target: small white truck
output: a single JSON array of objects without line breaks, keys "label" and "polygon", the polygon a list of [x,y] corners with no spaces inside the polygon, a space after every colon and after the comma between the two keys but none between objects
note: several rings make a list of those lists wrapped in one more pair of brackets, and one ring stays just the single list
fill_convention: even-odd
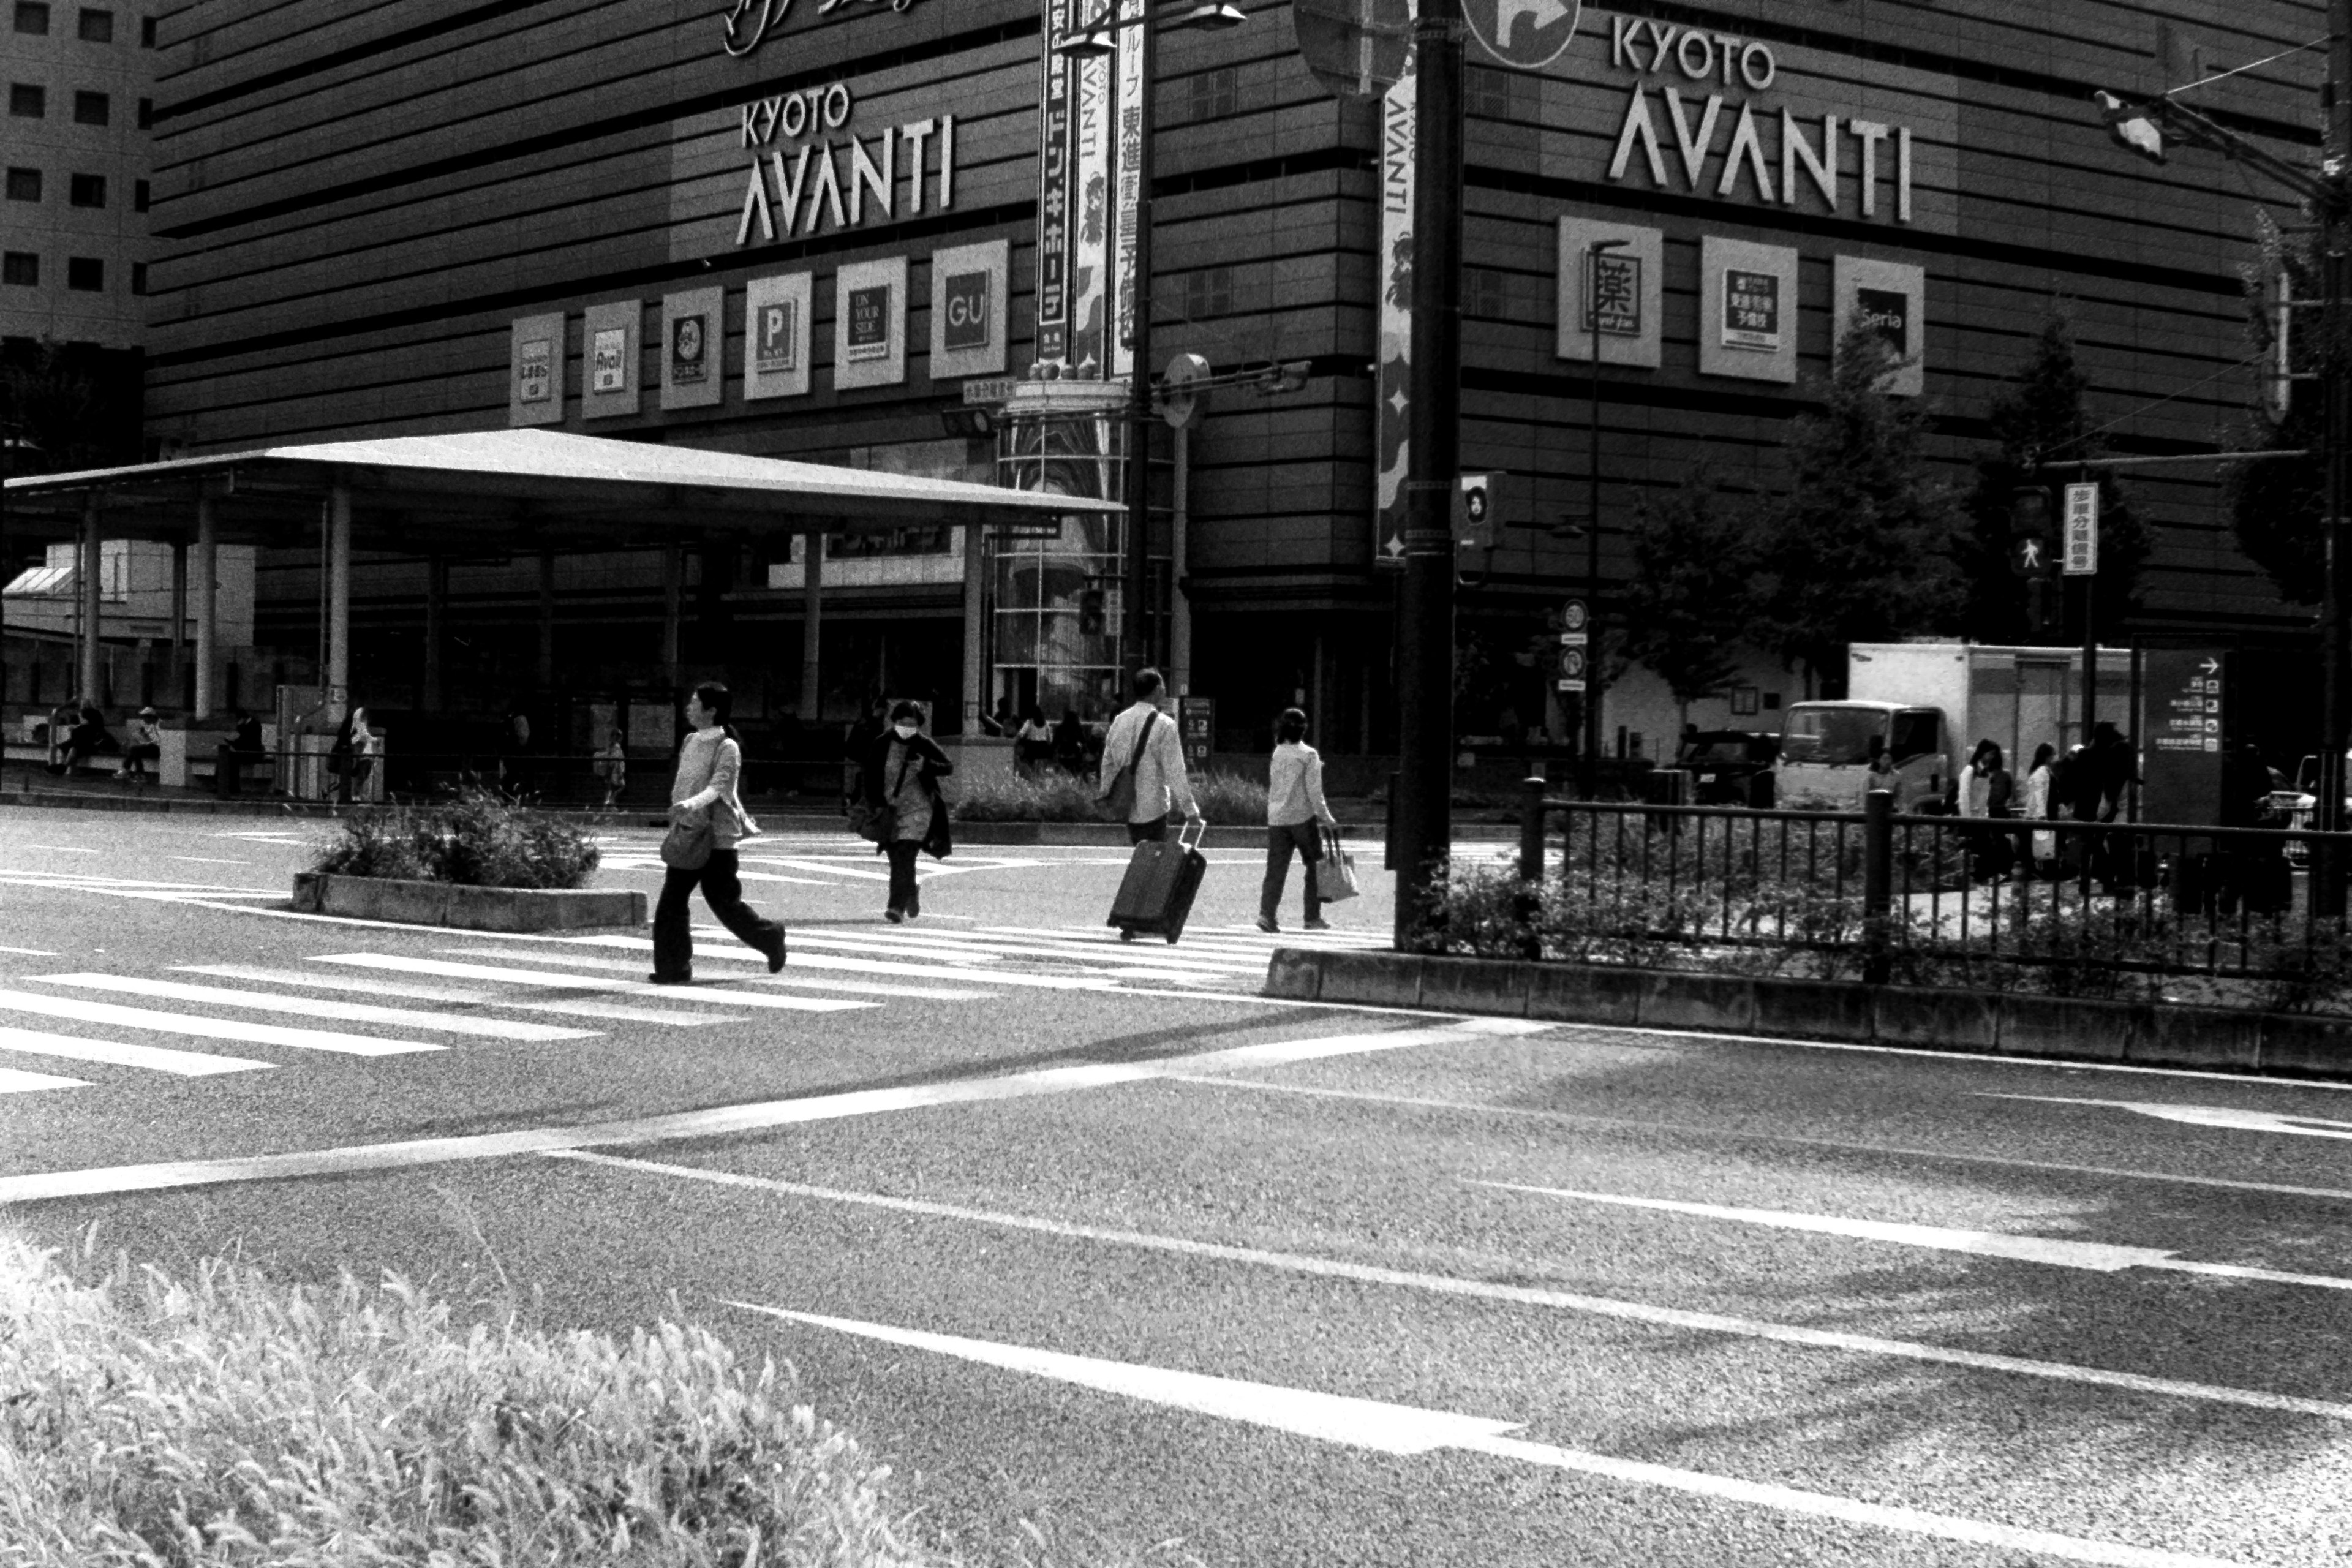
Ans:
[{"label": "small white truck", "polygon": [[[2047,742],[2062,754],[2084,738],[2081,711],[2083,653],[2079,648],[2005,647],[1925,641],[1851,645],[1846,699],[1793,703],[1785,717],[1774,780],[1776,803],[1784,808],[1856,810],[1868,788],[1892,789],[1897,811],[1940,810],[1956,777],[1980,740],[1994,741],[2021,788],[2036,745]],[[2136,728],[2126,713],[2132,697],[2130,649],[2099,649],[2096,717],[2113,720],[2128,733]],[[1882,749],[1891,766],[1874,778],[1870,759]]]}]

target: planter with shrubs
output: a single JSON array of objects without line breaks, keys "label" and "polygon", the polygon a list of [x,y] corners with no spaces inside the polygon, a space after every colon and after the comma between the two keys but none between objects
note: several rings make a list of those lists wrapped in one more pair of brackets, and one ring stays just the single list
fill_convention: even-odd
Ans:
[{"label": "planter with shrubs", "polygon": [[405,923],[510,932],[645,925],[647,916],[646,894],[633,889],[586,888],[601,859],[596,844],[576,826],[478,787],[449,802],[426,805],[395,805],[345,818],[333,839],[321,846],[311,868],[295,878],[292,902],[297,910]]}]

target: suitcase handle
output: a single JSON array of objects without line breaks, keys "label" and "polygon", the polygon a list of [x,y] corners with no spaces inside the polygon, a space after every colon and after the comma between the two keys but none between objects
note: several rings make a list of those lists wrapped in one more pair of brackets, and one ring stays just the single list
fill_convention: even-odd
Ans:
[{"label": "suitcase handle", "polygon": [[[1205,837],[1206,824],[1204,816],[1187,820],[1180,828],[1178,838],[1180,847],[1189,850],[1197,850]],[[1195,836],[1188,844],[1185,839],[1185,833],[1196,831]]]}]

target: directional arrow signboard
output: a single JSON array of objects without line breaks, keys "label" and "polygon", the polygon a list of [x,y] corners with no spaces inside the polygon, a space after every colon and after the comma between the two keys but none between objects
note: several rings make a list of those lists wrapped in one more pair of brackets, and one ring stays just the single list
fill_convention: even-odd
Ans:
[{"label": "directional arrow signboard", "polygon": [[2140,733],[2144,740],[2141,820],[2169,823],[2219,823],[2225,746],[2228,732],[2224,705],[2225,655],[2198,650],[2150,649],[2144,652]]},{"label": "directional arrow signboard", "polygon": [[1566,50],[1575,33],[1580,13],[1580,0],[1461,0],[1465,22],[1480,44],[1494,59],[1507,67],[1531,71],[1544,68]]}]

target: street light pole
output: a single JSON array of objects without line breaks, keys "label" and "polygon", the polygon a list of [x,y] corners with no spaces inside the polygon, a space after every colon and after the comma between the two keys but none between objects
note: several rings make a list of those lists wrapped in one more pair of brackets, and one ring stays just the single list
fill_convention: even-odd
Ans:
[{"label": "street light pole", "polygon": [[1397,635],[1400,758],[1394,805],[1395,942],[1401,951],[1421,945],[1425,901],[1450,848],[1454,588],[1456,560],[1451,514],[1459,474],[1459,289],[1462,248],[1461,153],[1462,26],[1455,0],[1420,0],[1414,25],[1416,90],[1408,473]]},{"label": "street light pole", "polygon": [[1588,623],[1588,646],[1583,698],[1584,735],[1579,783],[1580,795],[1589,800],[1597,795],[1598,763],[1603,741],[1601,700],[1604,641],[1600,608],[1601,520],[1600,457],[1601,324],[1598,305],[1599,266],[1602,254],[1630,246],[1629,238],[1591,241],[1586,251],[1584,305],[1590,356],[1588,433],[1588,480],[1586,584]]},{"label": "street light pole", "polygon": [[[1141,88],[1136,110],[1139,122],[1136,218],[1132,261],[1130,356],[1131,360],[1131,396],[1127,426],[1125,490],[1127,539],[1121,633],[1123,664],[1130,675],[1151,661],[1150,642],[1145,632],[1150,521],[1150,458],[1152,411],[1150,361],[1152,186],[1157,28],[1147,20],[1137,29]],[[1148,19],[1150,0],[1142,0]]]}]

